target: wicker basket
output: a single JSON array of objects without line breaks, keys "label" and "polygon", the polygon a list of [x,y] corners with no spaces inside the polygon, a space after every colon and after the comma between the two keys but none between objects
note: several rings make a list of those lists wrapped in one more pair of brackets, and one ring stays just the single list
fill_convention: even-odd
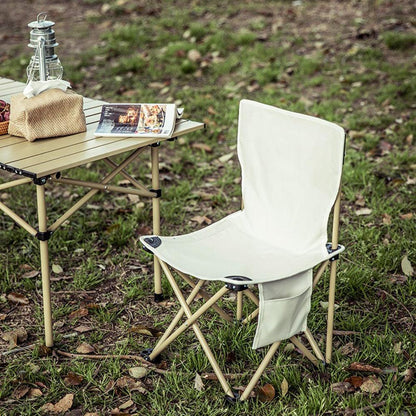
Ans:
[{"label": "wicker basket", "polygon": [[9,133],[8,132],[9,121],[3,121],[5,122],[0,122],[0,135],[4,135]]}]

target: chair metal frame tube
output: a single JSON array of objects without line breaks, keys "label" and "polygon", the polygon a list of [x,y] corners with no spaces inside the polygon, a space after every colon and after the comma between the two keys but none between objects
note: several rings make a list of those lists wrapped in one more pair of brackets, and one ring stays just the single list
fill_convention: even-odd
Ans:
[{"label": "chair metal frame tube", "polygon": [[[334,325],[335,296],[336,276],[337,261],[335,258],[331,263],[329,286],[328,303],[327,326],[326,349],[326,353],[325,357],[327,363],[330,363],[332,358],[333,329]],[[338,246],[339,229],[339,225],[341,202],[341,191],[339,190],[334,206],[332,237],[332,249],[335,250]]]},{"label": "chair metal frame tube", "polygon": [[261,376],[268,365],[275,354],[281,342],[282,341],[277,341],[271,345],[266,355],[247,386],[244,391],[240,397],[240,401],[246,400],[249,396],[251,392],[256,385]]},{"label": "chair metal frame tube", "polygon": [[[197,323],[192,323],[192,327],[216,375],[226,395],[234,399],[234,395],[219,366],[208,344]],[[168,267],[162,260],[158,259],[159,262],[181,306],[184,310],[187,317],[189,318],[193,317],[191,311],[184,297]],[[157,356],[153,352],[149,355],[149,359],[152,360]],[[225,287],[226,291],[229,290]]]}]

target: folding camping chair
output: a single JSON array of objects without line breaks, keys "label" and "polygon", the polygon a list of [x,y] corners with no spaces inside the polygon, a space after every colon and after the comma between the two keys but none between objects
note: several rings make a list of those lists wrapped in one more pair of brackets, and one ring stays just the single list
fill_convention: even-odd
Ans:
[{"label": "folding camping chair", "polygon": [[[343,162],[345,135],[343,129],[332,123],[313,117],[295,113],[252,101],[242,100],[240,104],[238,131],[238,155],[242,172],[242,194],[244,205],[242,209],[207,227],[192,233],[172,237],[144,236],[140,239],[146,250],[152,252],[159,261],[181,307],[178,313],[154,349],[143,352],[146,358],[152,361],[184,331],[189,328],[193,329],[228,398],[232,401],[247,399],[282,341],[288,339],[308,358],[315,364],[331,361],[336,271],[337,258],[345,248],[338,244],[338,229],[340,206],[340,184]],[[212,306],[224,319],[233,320],[215,303],[229,291],[237,291],[237,319],[242,319],[242,298],[244,294],[258,305],[258,309],[242,321],[245,322],[258,315],[257,328],[252,347],[255,349],[272,344],[241,397],[233,393],[201,331],[197,319]],[[307,316],[310,309],[312,288],[318,281],[329,264],[331,264],[327,326],[326,359],[307,326]],[[220,281],[226,284],[212,297],[201,287],[208,281]],[[187,299],[179,288],[172,271],[193,287]],[[193,314],[189,306],[198,294],[207,301]],[[327,243],[327,226],[332,207],[333,211],[332,243]],[[307,349],[297,335],[303,332],[313,351]],[[249,289],[250,285],[258,285],[259,298]],[[321,263],[316,275],[312,277],[312,269]],[[185,314],[185,321],[175,329]]]}]

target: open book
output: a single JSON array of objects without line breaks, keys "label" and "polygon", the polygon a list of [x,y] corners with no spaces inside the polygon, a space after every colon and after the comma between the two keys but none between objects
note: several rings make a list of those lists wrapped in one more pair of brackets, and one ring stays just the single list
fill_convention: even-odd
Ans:
[{"label": "open book", "polygon": [[95,132],[95,136],[126,136],[149,137],[171,137],[175,128],[176,120],[181,117],[184,109],[178,109],[175,104],[135,104],[121,103],[119,104],[107,104],[102,106],[101,117],[97,128]]}]

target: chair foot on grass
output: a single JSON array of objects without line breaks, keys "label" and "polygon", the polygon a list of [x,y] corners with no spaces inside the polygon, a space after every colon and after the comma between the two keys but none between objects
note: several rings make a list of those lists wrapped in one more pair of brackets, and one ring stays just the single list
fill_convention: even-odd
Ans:
[{"label": "chair foot on grass", "polygon": [[239,394],[238,392],[234,391],[233,392],[233,397],[232,397],[227,394],[224,398],[225,402],[230,405],[230,404],[234,405],[238,402],[240,401]]},{"label": "chair foot on grass", "polygon": [[157,303],[159,303],[165,300],[165,299],[162,293],[158,294],[159,293],[155,293],[154,296],[154,301]]},{"label": "chair foot on grass", "polygon": [[153,359],[150,358],[151,353],[152,355],[153,349],[154,348],[150,348],[143,350],[142,350],[139,355],[147,361],[154,364],[160,363],[161,359],[161,356],[159,355],[157,356]]}]

